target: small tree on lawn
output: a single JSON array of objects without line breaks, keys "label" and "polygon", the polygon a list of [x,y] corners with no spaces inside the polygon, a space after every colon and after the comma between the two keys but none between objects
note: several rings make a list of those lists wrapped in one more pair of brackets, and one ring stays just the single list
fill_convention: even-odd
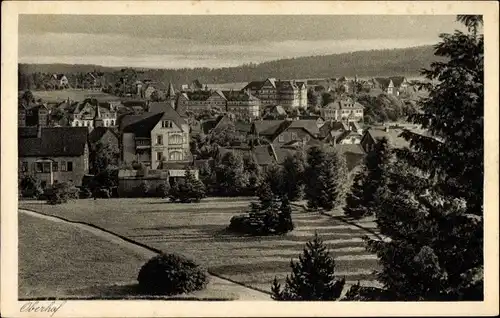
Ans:
[{"label": "small tree on lawn", "polygon": [[305,154],[301,151],[299,151],[294,154],[286,157],[283,163],[283,172],[284,178],[283,190],[291,201],[299,200],[302,198],[304,189],[304,176],[306,163],[305,160]]},{"label": "small tree on lawn", "polygon": [[346,204],[344,208],[344,214],[349,217],[358,218],[369,216],[373,214],[373,210],[372,206],[374,202],[374,197],[377,190],[383,181],[383,165],[387,164],[391,158],[391,151],[389,147],[388,138],[384,137],[377,141],[373,150],[369,152],[365,159],[363,170],[356,175],[350,191],[347,196],[346,200]]},{"label": "small tree on lawn", "polygon": [[330,255],[325,245],[316,233],[314,239],[306,244],[302,254],[299,257],[299,262],[291,261],[291,267],[292,271],[291,275],[286,277],[285,285],[283,289],[275,277],[272,286],[272,299],[277,300],[308,301],[335,300],[339,298],[343,290],[345,283],[345,278],[339,279],[335,278],[335,261]]},{"label": "small tree on lawn", "polygon": [[167,179],[164,182],[160,183],[157,187],[157,196],[161,198],[167,198],[170,192],[170,185]]},{"label": "small tree on lawn", "polygon": [[335,150],[324,151],[325,149],[318,147],[312,147],[308,153],[308,165],[306,169],[306,180],[305,197],[308,203],[308,207],[312,209],[321,208],[328,210],[333,209],[340,201],[345,191],[345,185],[347,181],[347,168],[345,158]]},{"label": "small tree on lawn", "polygon": [[65,182],[55,183],[50,189],[47,190],[47,203],[53,205],[65,203],[72,199],[77,199],[79,195],[79,191],[73,184]]},{"label": "small tree on lawn", "polygon": [[175,201],[178,200],[184,203],[191,202],[198,202],[205,197],[205,187],[201,181],[197,179],[192,171],[188,170],[186,172],[184,180],[177,182],[173,185],[171,189],[170,194],[171,199]]}]

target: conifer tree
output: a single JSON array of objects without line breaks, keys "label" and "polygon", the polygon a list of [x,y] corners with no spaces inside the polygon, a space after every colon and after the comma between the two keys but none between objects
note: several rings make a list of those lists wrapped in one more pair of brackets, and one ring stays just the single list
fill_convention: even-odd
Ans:
[{"label": "conifer tree", "polygon": [[335,300],[339,298],[343,290],[345,283],[345,278],[339,279],[335,278],[335,262],[323,242],[316,233],[314,239],[307,243],[298,261],[291,261],[292,274],[286,277],[285,285],[282,289],[276,277],[272,285],[272,298],[275,300],[315,301],[326,300]]},{"label": "conifer tree", "polygon": [[344,214],[349,217],[358,218],[369,216],[373,214],[372,206],[374,202],[374,197],[377,190],[383,181],[383,165],[387,164],[391,157],[391,151],[389,148],[389,143],[388,138],[384,137],[377,141],[373,150],[369,152],[365,159],[365,160],[362,170],[358,172],[351,187],[351,191],[347,194],[346,203],[344,210]]},{"label": "conifer tree", "polygon": [[228,152],[222,157],[216,167],[216,178],[220,195],[236,195],[240,194],[242,190],[246,188],[248,184],[248,177],[244,170],[244,163],[242,157],[238,154],[232,152]]},{"label": "conifer tree", "polygon": [[283,184],[283,190],[291,201],[299,200],[302,198],[304,189],[305,158],[303,151],[299,151],[291,155],[286,157],[283,163],[283,173],[284,177]]},{"label": "conifer tree", "polygon": [[[483,38],[472,25],[472,31],[468,35],[458,31],[451,35],[447,34],[442,35],[442,42],[436,45],[435,55],[448,57],[447,62],[435,62],[423,73],[431,80],[439,80],[439,84],[428,84],[429,96],[419,102],[422,112],[410,118],[430,131],[431,137],[408,132],[402,134],[411,141],[412,149],[397,150],[398,160],[387,165],[383,174],[385,179],[375,197],[374,209],[380,231],[389,240],[380,241],[368,240],[368,248],[378,255],[382,268],[377,274],[386,291],[394,295],[394,300],[424,300],[428,301],[483,300],[483,158]],[[482,21],[477,16],[473,21]]]},{"label": "conifer tree", "polygon": [[343,196],[347,179],[347,168],[345,158],[334,149],[327,151],[319,147],[312,147],[308,153],[308,165],[306,169],[306,178],[305,197],[308,203],[308,207],[312,209],[321,208],[328,210],[332,209],[339,203]]}]

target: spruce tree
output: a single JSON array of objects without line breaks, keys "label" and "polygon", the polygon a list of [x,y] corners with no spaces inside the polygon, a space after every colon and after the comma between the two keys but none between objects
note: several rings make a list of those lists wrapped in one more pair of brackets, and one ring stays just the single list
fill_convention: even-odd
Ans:
[{"label": "spruce tree", "polygon": [[391,158],[391,152],[388,139],[384,137],[377,141],[373,150],[369,152],[365,158],[364,164],[361,171],[356,174],[351,189],[346,198],[346,204],[344,207],[344,214],[349,217],[356,218],[360,218],[373,215],[373,210],[372,206],[374,201],[374,197],[377,190],[383,181],[383,165],[387,164]]},{"label": "spruce tree", "polygon": [[345,278],[339,279],[335,278],[335,262],[323,242],[316,233],[314,239],[307,243],[298,261],[291,261],[292,274],[286,277],[285,285],[282,289],[276,277],[274,280],[271,288],[272,292],[272,298],[275,300],[285,300],[306,301],[335,300],[339,298],[343,290],[345,283]]},{"label": "spruce tree", "polygon": [[306,182],[305,195],[310,209],[322,208],[326,210],[330,210],[334,208],[336,204],[339,204],[344,193],[347,180],[347,168],[345,158],[334,149],[329,149],[327,153],[324,148],[314,147],[308,151],[308,165],[306,169]]},{"label": "spruce tree", "polygon": [[283,163],[283,173],[284,177],[283,184],[283,191],[286,193],[289,200],[293,201],[300,200],[303,195],[304,187],[305,159],[304,153],[301,151],[299,151],[286,157]]},{"label": "spruce tree", "polygon": [[[410,118],[431,133],[430,137],[409,132],[402,134],[412,143],[412,149],[397,150],[398,160],[386,166],[383,173],[384,181],[376,192],[374,209],[380,231],[389,240],[380,241],[368,240],[368,248],[378,255],[382,267],[377,276],[386,290],[394,296],[394,300],[424,300],[428,301],[483,300],[483,156],[483,38],[472,25],[468,35],[457,30],[453,35],[445,34],[441,36],[443,41],[436,46],[435,55],[447,57],[447,61],[434,63],[423,73],[431,80],[439,80],[439,84],[428,84],[429,96],[419,102],[422,112]],[[478,16],[473,21],[482,21]]]},{"label": "spruce tree", "polygon": [[241,155],[232,152],[228,152],[220,158],[219,162],[216,167],[216,178],[218,186],[218,190],[219,194],[224,195],[230,195],[228,196],[238,195],[247,187],[248,183],[248,177],[244,170],[244,163]]}]

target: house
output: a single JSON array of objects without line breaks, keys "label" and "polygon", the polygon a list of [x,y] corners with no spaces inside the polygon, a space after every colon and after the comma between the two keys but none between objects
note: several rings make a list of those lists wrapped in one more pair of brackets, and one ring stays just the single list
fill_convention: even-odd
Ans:
[{"label": "house", "polygon": [[283,119],[287,118],[287,113],[284,108],[280,105],[272,105],[263,110],[263,119]]},{"label": "house", "polygon": [[52,74],[52,75],[49,82],[50,82],[51,85],[56,88],[69,88],[69,82],[67,77],[63,74]]},{"label": "house", "polygon": [[361,164],[366,155],[365,151],[360,144],[338,144],[333,147],[340,153],[343,154],[346,159],[347,166],[349,173],[355,168]]},{"label": "house", "polygon": [[163,165],[162,169],[157,169],[144,171],[127,169],[120,169],[118,172],[118,197],[135,197],[142,196],[145,194],[139,192],[140,186],[144,182],[148,183],[150,195],[155,195],[158,187],[165,182],[172,184],[177,180],[184,178],[188,170],[192,172],[195,178],[199,179],[199,170],[191,164],[175,163],[171,163]]},{"label": "house", "polygon": [[407,79],[403,76],[394,76],[385,78],[381,77],[377,77],[372,79],[373,87],[379,88],[387,94],[390,95],[395,95],[397,96],[402,93],[407,93],[409,88],[410,84]]},{"label": "house", "polygon": [[128,115],[123,118],[120,123],[121,141],[121,153],[122,161],[128,163],[136,162],[141,163],[152,169],[157,169],[163,163],[179,162],[184,163],[192,161],[189,145],[190,129],[188,122],[181,117],[175,110],[170,107],[165,107],[162,112],[155,113],[147,112],[140,115]]},{"label": "house", "polygon": [[78,186],[82,184],[83,177],[89,172],[89,165],[88,129],[83,127],[32,127],[18,128],[18,147],[19,169],[22,174],[33,175],[42,182],[42,186],[49,186],[57,182],[71,182]]},{"label": "house", "polygon": [[100,143],[107,145],[111,145],[119,147],[119,137],[116,131],[109,127],[97,127],[89,133],[89,146],[91,151],[95,149],[97,144]]},{"label": "house", "polygon": [[224,96],[218,92],[203,91],[192,91],[184,92],[180,94],[177,100],[177,104],[176,109],[179,113],[184,112],[190,112],[199,114],[210,110],[214,107],[218,107],[225,111],[226,101],[225,96]]},{"label": "house", "polygon": [[23,127],[38,126],[45,127],[49,125],[49,110],[46,104],[29,104],[18,102],[18,127]]},{"label": "house", "polygon": [[324,143],[329,143],[334,145],[341,144],[359,144],[361,141],[363,130],[360,125],[356,122],[342,121],[327,121],[324,125],[320,127],[320,137]]},{"label": "house", "polygon": [[359,103],[355,101],[351,98],[343,98],[330,103],[320,110],[321,114],[325,121],[331,120],[336,121],[346,120],[351,121],[358,122],[363,120],[363,115],[364,107]]},{"label": "house", "polygon": [[260,121],[255,121],[253,124],[252,134],[257,138],[261,137],[266,139],[270,143],[277,147],[299,143],[304,144],[309,144],[319,138],[320,132],[315,120],[298,120],[294,121],[290,120],[262,120]]},{"label": "house", "polygon": [[277,163],[277,158],[272,145],[260,145],[252,147],[245,146],[239,147],[223,148],[219,148],[219,152],[218,154],[221,158],[229,152],[238,154],[242,157],[248,156],[252,157],[259,166],[264,169],[276,163]]},{"label": "house", "polygon": [[88,127],[89,131],[96,127],[102,126],[105,127],[115,127],[117,124],[117,111],[112,109],[111,103],[101,103],[96,99],[86,99],[83,101],[73,106],[69,110],[69,121],[71,126],[76,127]]},{"label": "house", "polygon": [[[391,146],[392,147],[397,149],[400,148],[406,148],[410,146],[409,142],[400,135],[406,129],[402,128],[391,128],[388,126],[384,127],[373,127],[369,129],[364,133],[360,143],[364,150],[367,152],[371,151],[374,147],[378,140],[384,137],[387,138]],[[426,134],[426,131],[416,128],[408,130],[421,134]]]},{"label": "house", "polygon": [[243,90],[248,92],[260,100],[263,106],[272,105],[281,105],[285,107],[296,108],[307,108],[307,86],[305,82],[297,82],[294,80],[281,81],[274,78],[269,78],[263,81],[251,81]]},{"label": "house", "polygon": [[260,100],[247,91],[223,91],[222,93],[226,100],[226,110],[236,115],[247,116],[251,118],[256,118],[260,116]]}]

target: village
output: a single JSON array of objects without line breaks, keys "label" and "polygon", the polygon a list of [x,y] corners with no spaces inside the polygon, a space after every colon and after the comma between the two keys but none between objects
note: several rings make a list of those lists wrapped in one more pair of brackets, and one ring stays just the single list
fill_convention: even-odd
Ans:
[{"label": "village", "polygon": [[[483,248],[484,117],[482,16],[449,16],[447,30],[457,24],[466,31],[432,35],[443,40],[434,46],[408,47],[287,58],[296,44],[268,42],[286,46],[278,60],[272,60],[273,49],[250,51],[250,45],[242,45],[224,20],[211,16],[216,31],[227,32],[227,44],[216,37],[207,42],[199,33],[210,26],[192,18],[199,32],[183,31],[195,44],[180,55],[155,37],[147,38],[157,44],[157,63],[179,63],[174,69],[126,66],[126,61],[153,63],[141,46],[121,56],[87,54],[89,59],[103,58],[118,61],[118,66],[91,64],[18,64],[17,116],[18,272],[18,298],[25,301],[46,300],[139,299],[143,300],[392,301],[479,301],[485,298]],[[120,19],[102,20],[84,16],[61,19],[61,25],[108,23],[114,27],[124,27]],[[142,16],[136,20],[123,16],[124,21],[154,28],[174,20]],[[316,34],[314,17],[308,37],[289,35],[304,52],[309,52],[309,38]],[[111,37],[126,50],[125,38],[143,39],[123,29]],[[251,53],[257,61],[260,55],[270,54],[261,64],[243,64],[238,60]],[[165,26],[157,30],[166,42],[175,28]],[[96,50],[100,48],[89,35],[83,35]],[[246,22],[262,21],[274,22],[255,16]],[[242,31],[239,18],[231,23]],[[209,60],[211,67],[195,67]],[[293,26],[296,18],[281,21]],[[203,54],[192,50],[214,50]],[[404,27],[407,17],[397,22]],[[66,41],[74,44],[73,33]],[[359,22],[347,16],[344,21]],[[54,34],[42,31],[44,38]],[[359,45],[367,44],[354,38]]]}]

